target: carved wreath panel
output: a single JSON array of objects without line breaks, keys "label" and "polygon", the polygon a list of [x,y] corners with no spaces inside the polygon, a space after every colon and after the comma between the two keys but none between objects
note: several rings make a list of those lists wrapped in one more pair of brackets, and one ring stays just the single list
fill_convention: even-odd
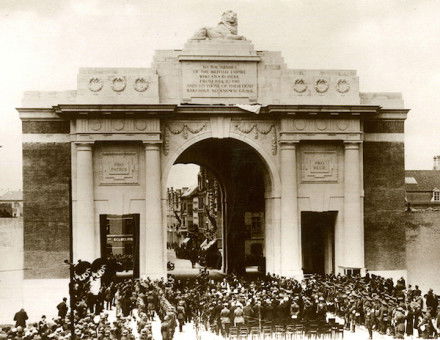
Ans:
[{"label": "carved wreath panel", "polygon": [[145,92],[149,90],[152,81],[147,77],[141,76],[136,78],[132,81],[127,81],[127,76],[114,76],[109,79],[104,78],[101,76],[94,76],[89,78],[88,85],[88,89],[92,92],[98,93],[104,88],[110,87],[114,92],[119,93],[124,92],[127,88],[132,89],[131,88],[138,92]]}]

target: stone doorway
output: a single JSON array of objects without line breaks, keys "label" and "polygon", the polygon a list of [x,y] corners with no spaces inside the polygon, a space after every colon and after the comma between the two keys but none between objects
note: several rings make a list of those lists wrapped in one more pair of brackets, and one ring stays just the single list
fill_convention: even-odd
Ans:
[{"label": "stone doorway", "polygon": [[101,257],[109,260],[113,264],[113,268],[117,277],[131,277],[135,278],[139,277],[139,226],[140,214],[115,215],[107,214],[100,214],[100,231]]},{"label": "stone doorway", "polygon": [[255,149],[241,141],[230,138],[222,139],[209,138],[191,145],[178,156],[174,164],[184,164],[193,163],[205,168],[215,176],[219,183],[221,194],[221,211],[222,215],[218,243],[222,257],[222,271],[226,273],[243,274],[247,271],[259,271],[264,272],[266,255],[265,246],[265,194],[270,186],[265,164]]},{"label": "stone doorway", "polygon": [[337,211],[316,212],[308,211],[303,211],[301,214],[301,231],[302,247],[303,269],[304,274],[325,274],[334,273],[335,267],[335,244],[334,229],[337,213]]}]

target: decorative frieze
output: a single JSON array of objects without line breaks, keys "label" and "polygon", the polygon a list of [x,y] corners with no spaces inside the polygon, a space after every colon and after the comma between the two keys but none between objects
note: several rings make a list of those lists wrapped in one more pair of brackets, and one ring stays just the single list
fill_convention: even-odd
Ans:
[{"label": "decorative frieze", "polygon": [[160,121],[156,119],[145,119],[123,118],[110,119],[102,118],[93,118],[91,119],[77,119],[76,124],[76,133],[83,134],[104,134],[131,133],[129,134],[138,133],[160,133]]},{"label": "decorative frieze", "polygon": [[278,139],[276,125],[272,123],[242,122],[241,121],[234,124],[235,130],[239,131],[240,133],[248,135],[248,134],[252,134],[254,139],[258,139],[260,134],[263,135],[267,135],[272,134],[272,154],[276,156],[278,144]]},{"label": "decorative frieze", "polygon": [[355,119],[322,118],[316,119],[307,119],[300,118],[296,119],[283,120],[282,124],[282,132],[307,133],[307,134],[314,133],[360,133],[360,124],[359,120]]},{"label": "decorative frieze", "polygon": [[166,156],[169,151],[169,144],[170,134],[175,135],[181,135],[185,140],[189,138],[189,134],[194,135],[198,134],[207,129],[208,123],[206,122],[190,123],[192,122],[186,122],[184,123],[179,123],[165,124],[163,134],[163,152]]},{"label": "decorative frieze", "polygon": [[146,76],[141,76],[134,78],[123,75],[114,76],[100,75],[94,75],[89,77],[87,85],[88,90],[95,93],[99,92],[105,89],[110,89],[114,92],[119,93],[133,89],[137,92],[145,92],[149,90],[151,86],[153,80]]}]

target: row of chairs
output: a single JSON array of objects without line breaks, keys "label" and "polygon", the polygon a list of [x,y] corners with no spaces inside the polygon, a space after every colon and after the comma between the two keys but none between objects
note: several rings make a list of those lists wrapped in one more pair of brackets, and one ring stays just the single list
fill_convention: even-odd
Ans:
[{"label": "row of chairs", "polygon": [[257,326],[247,327],[248,326],[236,327],[230,327],[229,332],[229,339],[232,340],[273,340],[271,339],[280,340],[307,339],[328,339],[330,340],[343,339],[344,333],[344,326],[336,323],[330,324],[323,324],[313,323],[305,324],[298,323],[298,324],[268,326],[264,324],[261,328]]}]

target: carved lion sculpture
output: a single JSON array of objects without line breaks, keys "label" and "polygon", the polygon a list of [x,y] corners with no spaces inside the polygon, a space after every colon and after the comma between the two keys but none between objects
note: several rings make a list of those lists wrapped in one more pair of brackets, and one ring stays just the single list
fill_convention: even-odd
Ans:
[{"label": "carved lion sculpture", "polygon": [[194,40],[200,40],[223,39],[242,40],[246,40],[243,36],[237,35],[238,30],[237,27],[238,27],[237,14],[230,9],[222,14],[221,20],[216,27],[204,27],[197,31],[191,39]]}]

